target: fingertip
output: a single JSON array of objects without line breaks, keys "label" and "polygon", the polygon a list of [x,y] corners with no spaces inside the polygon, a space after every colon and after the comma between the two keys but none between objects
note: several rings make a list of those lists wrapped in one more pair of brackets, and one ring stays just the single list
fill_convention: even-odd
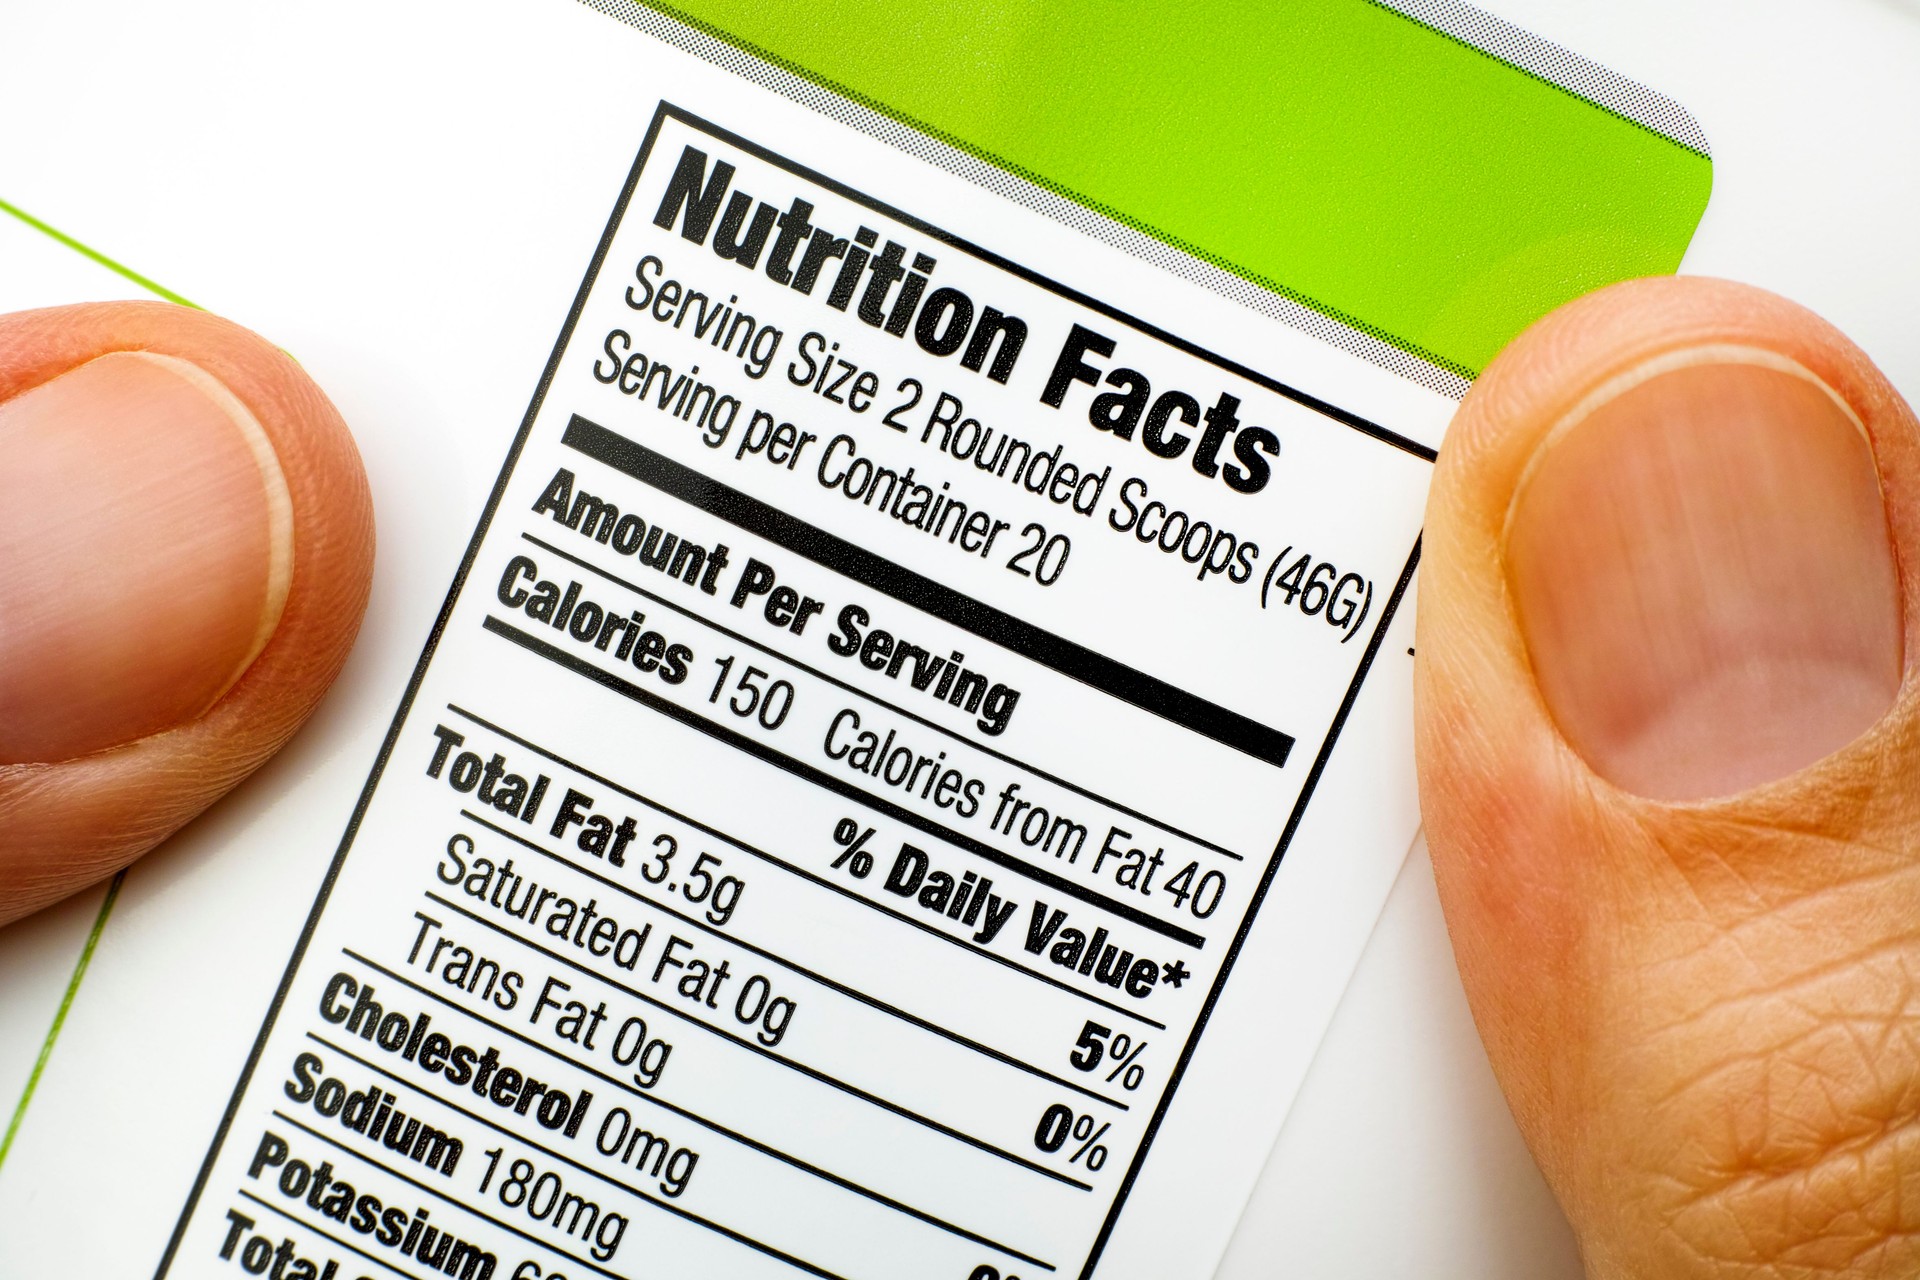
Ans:
[{"label": "fingertip", "polygon": [[[1417,676],[1423,707],[1421,737],[1433,759],[1449,754],[1447,737],[1426,731],[1454,710],[1502,730],[1482,737],[1504,750],[1557,751],[1573,741],[1572,759],[1636,793],[1680,800],[1759,785],[1853,742],[1891,703],[1911,659],[1903,638],[1920,627],[1920,440],[1910,408],[1862,351],[1822,318],[1772,293],[1727,281],[1668,277],[1627,282],[1578,300],[1536,323],[1495,360],[1462,403],[1437,462],[1424,541]],[[1619,683],[1682,652],[1697,633],[1694,677],[1717,649],[1724,666],[1766,664],[1791,634],[1818,660],[1804,665],[1809,698],[1827,688],[1855,690],[1854,709],[1825,727],[1787,717],[1753,731],[1779,740],[1753,769],[1728,768],[1719,787],[1660,777],[1660,760],[1630,776],[1608,767],[1577,710],[1554,706],[1561,653],[1542,658],[1543,631],[1563,648],[1605,637],[1605,625],[1621,638],[1582,656],[1602,668],[1594,681]],[[1666,574],[1669,589],[1710,605],[1674,620],[1656,591]],[[1695,719],[1734,720],[1740,698],[1705,699]],[[1613,717],[1656,714],[1644,698],[1606,709]],[[1743,652],[1741,628],[1772,633]],[[1544,459],[1559,460],[1553,483],[1540,485]],[[1537,606],[1554,589],[1565,598],[1555,611]],[[1754,675],[1791,682],[1792,670]],[[1819,619],[1844,620],[1820,633]]]},{"label": "fingertip", "polygon": [[[1474,1017],[1523,1131],[1589,1248],[1671,1258],[1689,1242],[1663,1227],[1677,1178],[1716,1179],[1725,1152],[1713,1127],[1729,1102],[1715,1073],[1729,1057],[1774,1064],[1768,1035],[1796,1009],[1767,995],[1833,976],[1835,1008],[1886,1014],[1870,973],[1855,987],[1834,953],[1905,952],[1905,898],[1862,910],[1910,867],[1920,720],[1912,676],[1920,583],[1920,486],[1914,414],[1861,350],[1818,316],[1767,292],[1718,280],[1633,281],[1577,301],[1537,323],[1496,359],[1462,403],[1437,462],[1423,544],[1415,682],[1421,803],[1441,898]],[[1755,1113],[1798,1122],[1788,1103],[1752,1103]]]},{"label": "fingertip", "polygon": [[[162,303],[111,303],[0,316],[0,464],[14,450],[56,455],[61,415],[76,424],[55,467],[95,516],[83,537],[55,493],[0,526],[0,541],[17,574],[54,591],[60,605],[34,626],[0,627],[0,662],[19,654],[10,696],[32,712],[11,735],[1,734],[0,922],[17,917],[125,865],[184,824],[277,751],[312,711],[345,662],[368,598],[373,550],[371,503],[359,455],[338,412],[292,359],[260,336],[206,313]],[[5,412],[39,403],[38,433],[5,431]],[[116,558],[98,537],[121,540]],[[78,700],[87,716],[61,715]]]}]

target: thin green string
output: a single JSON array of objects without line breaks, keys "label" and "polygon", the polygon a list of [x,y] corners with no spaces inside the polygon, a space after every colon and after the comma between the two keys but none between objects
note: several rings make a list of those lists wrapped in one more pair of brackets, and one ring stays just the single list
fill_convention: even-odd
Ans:
[{"label": "thin green string", "polygon": [[[22,1093],[12,1113],[4,1137],[0,1137],[0,1168],[4,1165],[60,1035],[115,904],[127,872],[123,869],[111,881]],[[32,228],[166,301],[196,309],[202,309],[190,300],[70,236],[1,198],[0,210]]]},{"label": "thin green string", "polygon": [[4,1164],[89,966],[127,872],[123,869],[110,882],[105,896],[22,1094],[15,1108],[3,1139],[0,1139],[0,1168]]},{"label": "thin green string", "polygon": [[0,211],[11,215],[27,225],[159,297],[167,301],[198,310],[203,309],[185,297],[64,233],[5,200],[0,198]]}]

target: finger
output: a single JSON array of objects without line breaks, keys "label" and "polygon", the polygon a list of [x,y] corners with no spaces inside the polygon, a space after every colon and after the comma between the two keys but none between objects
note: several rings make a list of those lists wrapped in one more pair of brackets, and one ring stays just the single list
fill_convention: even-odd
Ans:
[{"label": "finger", "polygon": [[292,360],[255,334],[207,314],[159,303],[111,303],[0,315],[0,924],[114,872],[164,839],[265,761],[303,722],[340,669],[365,608],[371,570],[372,516],[362,465],[338,413]]},{"label": "finger", "polygon": [[1489,369],[1461,407],[1435,474],[1422,576],[1416,685],[1422,798],[1442,899],[1476,1021],[1521,1128],[1563,1203],[1596,1277],[1910,1275],[1920,1267],[1920,716],[1909,646],[1920,596],[1920,458],[1913,414],[1855,346],[1808,312],[1756,290],[1696,279],[1623,285],[1568,306],[1527,333]]}]

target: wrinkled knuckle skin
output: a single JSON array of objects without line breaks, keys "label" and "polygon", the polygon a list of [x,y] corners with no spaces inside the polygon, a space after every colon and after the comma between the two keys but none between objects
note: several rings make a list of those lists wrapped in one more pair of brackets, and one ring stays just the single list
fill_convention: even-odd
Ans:
[{"label": "wrinkled knuckle skin", "polygon": [[[1517,1123],[1571,1221],[1592,1280],[1800,1280],[1920,1276],[1920,623],[1920,423],[1867,356],[1824,321],[1775,296],[1723,282],[1676,278],[1619,285],[1562,308],[1517,340],[1478,381],[1454,422],[1436,469],[1423,558],[1415,684],[1422,806],[1439,892],[1474,1018]],[[1698,344],[1735,344],[1773,350],[1808,369],[1856,411],[1873,443],[1903,601],[1904,677],[1893,708],[1858,740],[1802,771],[1726,800],[1663,806],[1610,786],[1573,752],[1543,703],[1505,577],[1505,515],[1541,433],[1573,411],[1589,389],[1651,357]]]},{"label": "wrinkled knuckle skin", "polygon": [[[1649,1188],[1646,1206],[1687,1275],[1797,1276],[1920,1275],[1920,1046],[1913,974],[1920,969],[1920,940],[1909,938],[1842,961],[1843,968],[1739,995],[1702,1011],[1693,1030],[1648,1037],[1639,1070],[1653,1094],[1636,1160]],[[1663,1095],[1652,1081],[1669,1076],[1673,1079]]]},{"label": "wrinkled knuckle skin", "polygon": [[1572,1221],[1593,1280],[1820,1280],[1920,1276],[1920,768],[1920,722],[1911,681],[1892,713],[1856,744],[1802,773],[1729,801],[1669,807],[1631,797],[1595,778],[1554,744],[1502,757],[1465,711],[1438,722],[1451,730],[1422,778],[1454,787],[1428,814],[1436,865],[1475,1017],[1519,1125]]},{"label": "wrinkled knuckle skin", "polygon": [[1634,1259],[1623,1275],[1791,1280],[1920,1276],[1920,869],[1907,849],[1875,842],[1857,827],[1838,838],[1810,828],[1783,829],[1767,815],[1683,815],[1646,833],[1647,858],[1669,878],[1614,940],[1632,964],[1617,961],[1590,1068],[1612,1137],[1594,1175],[1597,1188],[1628,1189],[1610,1233]]}]

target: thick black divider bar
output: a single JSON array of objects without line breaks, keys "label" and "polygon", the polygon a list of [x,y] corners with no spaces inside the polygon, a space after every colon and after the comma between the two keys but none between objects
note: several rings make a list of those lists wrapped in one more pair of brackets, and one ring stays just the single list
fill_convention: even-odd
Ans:
[{"label": "thick black divider bar", "polygon": [[745,530],[1071,678],[1276,767],[1284,767],[1295,741],[1292,737],[964,595],[674,461],[576,413],[562,435],[563,444],[670,495],[723,518]]}]

